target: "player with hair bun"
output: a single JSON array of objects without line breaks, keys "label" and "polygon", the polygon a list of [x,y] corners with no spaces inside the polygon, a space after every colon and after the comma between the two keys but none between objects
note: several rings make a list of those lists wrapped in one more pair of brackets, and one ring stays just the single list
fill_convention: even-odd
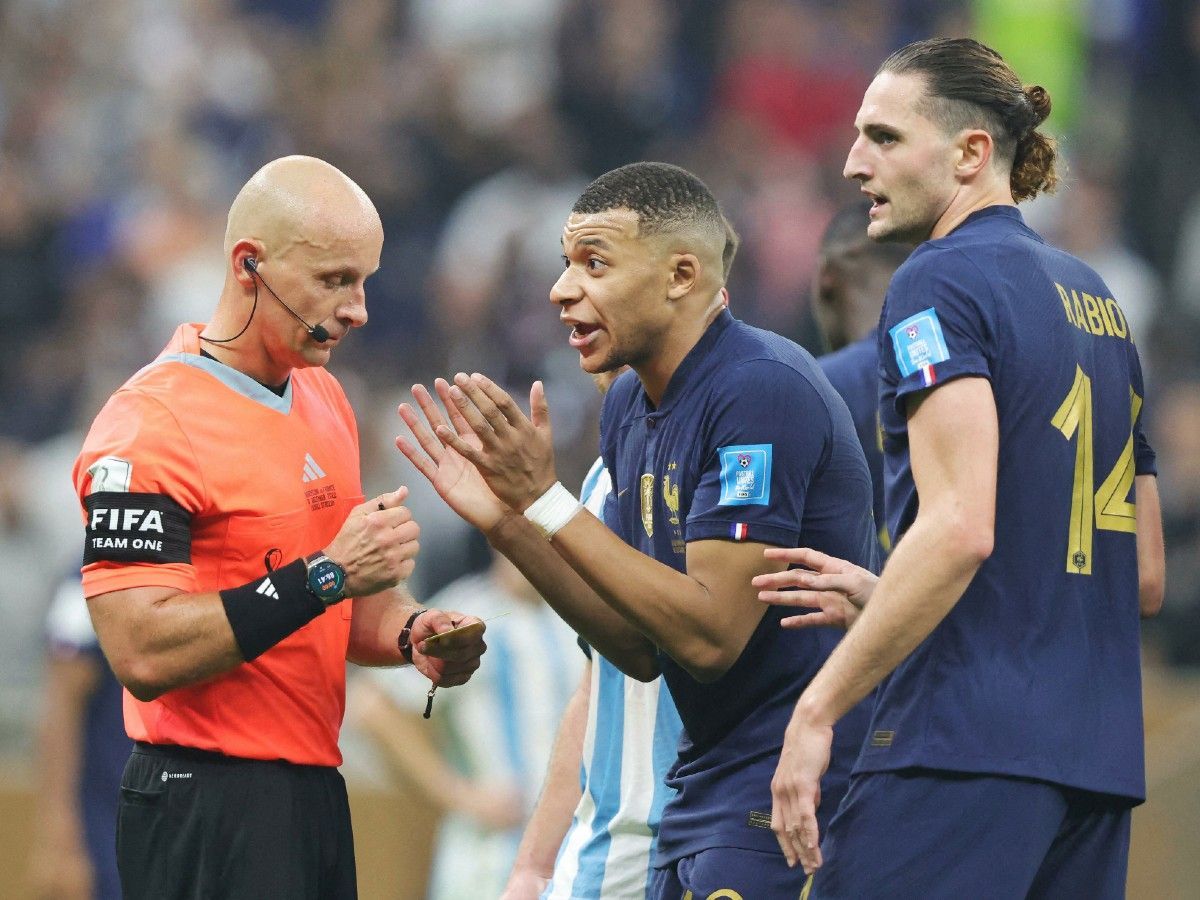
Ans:
[{"label": "player with hair bun", "polygon": [[[876,240],[922,241],[891,281],[879,332],[888,527],[897,542],[880,578],[811,551],[775,551],[775,556],[815,567],[755,579],[776,602],[808,603],[835,593],[865,609],[802,696],[793,714],[773,785],[775,830],[788,859],[816,872],[810,897],[1123,897],[1132,807],[1145,798],[1141,702],[1139,612],[1152,613],[1161,603],[1163,552],[1154,456],[1141,429],[1144,391],[1137,349],[1121,309],[1101,278],[1083,262],[1049,245],[1026,224],[1014,204],[1056,186],[1054,143],[1038,129],[1052,107],[1044,88],[1025,87],[996,51],[970,39],[935,39],[908,45],[886,59],[864,96],[844,173],[873,201],[867,233]],[[845,800],[819,844],[817,781],[829,757],[830,729],[844,711],[881,684],[870,731]]]}]

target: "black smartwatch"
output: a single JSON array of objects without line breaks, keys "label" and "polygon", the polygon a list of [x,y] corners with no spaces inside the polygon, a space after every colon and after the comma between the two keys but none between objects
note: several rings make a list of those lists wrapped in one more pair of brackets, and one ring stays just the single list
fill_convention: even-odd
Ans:
[{"label": "black smartwatch", "polygon": [[307,573],[306,584],[308,591],[326,606],[336,604],[345,598],[346,571],[338,564],[326,556],[322,550],[304,558]]}]

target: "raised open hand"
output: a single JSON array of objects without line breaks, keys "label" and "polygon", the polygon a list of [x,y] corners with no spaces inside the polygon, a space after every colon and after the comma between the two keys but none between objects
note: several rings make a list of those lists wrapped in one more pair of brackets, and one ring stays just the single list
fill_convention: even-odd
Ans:
[{"label": "raised open hand", "polygon": [[396,446],[429,482],[450,507],[467,522],[485,532],[495,526],[509,511],[508,507],[496,497],[477,469],[440,436],[444,433],[452,433],[462,445],[480,447],[480,442],[462,414],[450,399],[448,382],[437,378],[434,386],[447,410],[450,424],[424,385],[413,385],[412,393],[421,413],[406,402],[398,407],[399,416],[411,432],[415,445],[401,435],[396,438]]},{"label": "raised open hand", "polygon": [[437,438],[473,465],[497,497],[517,512],[522,512],[556,482],[552,438],[548,407],[542,382],[534,382],[530,394],[531,415],[527,418],[509,395],[489,379],[477,373],[470,376],[459,373],[447,392],[448,408],[453,407],[474,436],[475,441],[444,424],[436,429]]}]

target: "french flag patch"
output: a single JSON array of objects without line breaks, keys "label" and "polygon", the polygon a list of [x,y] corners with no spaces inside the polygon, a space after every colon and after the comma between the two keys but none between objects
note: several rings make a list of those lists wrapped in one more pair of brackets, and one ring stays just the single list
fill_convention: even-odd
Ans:
[{"label": "french flag patch", "polygon": [[919,367],[920,374],[923,387],[928,387],[934,385],[937,381],[935,367],[931,364],[926,363]]},{"label": "french flag patch", "polygon": [[730,535],[733,540],[738,541],[744,541],[748,539],[749,535],[749,528],[747,523],[733,523],[730,527]]}]

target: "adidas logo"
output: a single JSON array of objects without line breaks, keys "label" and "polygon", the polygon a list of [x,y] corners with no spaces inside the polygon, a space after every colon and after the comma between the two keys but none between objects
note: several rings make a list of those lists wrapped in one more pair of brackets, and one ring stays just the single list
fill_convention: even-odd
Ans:
[{"label": "adidas logo", "polygon": [[317,463],[310,453],[306,453],[302,479],[302,483],[308,483],[327,476],[326,474]]},{"label": "adidas logo", "polygon": [[267,578],[256,587],[256,593],[274,599],[278,599],[278,593],[270,578]]}]

